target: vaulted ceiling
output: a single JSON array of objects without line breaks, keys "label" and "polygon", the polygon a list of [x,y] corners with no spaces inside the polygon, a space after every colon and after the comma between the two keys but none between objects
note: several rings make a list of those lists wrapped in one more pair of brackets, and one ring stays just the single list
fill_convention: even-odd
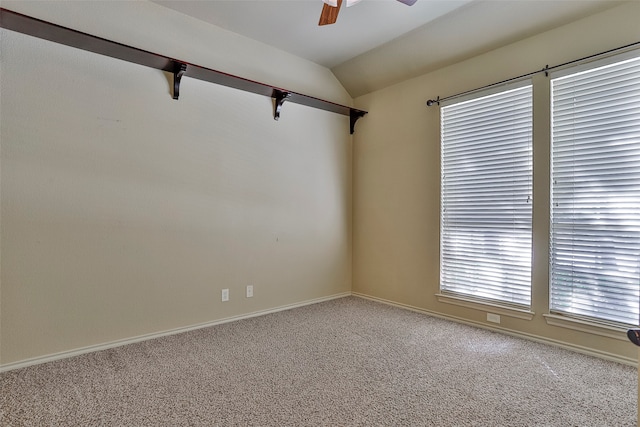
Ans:
[{"label": "vaulted ceiling", "polygon": [[364,0],[349,8],[342,7],[336,25],[317,26],[323,0],[232,0],[228,1],[168,0],[152,0],[158,4],[269,45],[330,68],[350,94],[355,97],[473,56],[618,5],[624,1],[599,0],[419,0],[411,7],[392,0]]}]

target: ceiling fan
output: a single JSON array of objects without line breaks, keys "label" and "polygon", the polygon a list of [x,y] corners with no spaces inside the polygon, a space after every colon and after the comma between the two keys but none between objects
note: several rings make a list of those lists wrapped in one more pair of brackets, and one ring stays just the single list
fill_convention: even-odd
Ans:
[{"label": "ceiling fan", "polygon": [[[334,24],[336,22],[340,8],[342,4],[343,0],[322,0],[324,3],[319,22],[319,26]],[[413,5],[417,0],[395,0],[400,2],[409,6]],[[346,7],[349,7],[360,2],[362,0],[346,0]]]}]

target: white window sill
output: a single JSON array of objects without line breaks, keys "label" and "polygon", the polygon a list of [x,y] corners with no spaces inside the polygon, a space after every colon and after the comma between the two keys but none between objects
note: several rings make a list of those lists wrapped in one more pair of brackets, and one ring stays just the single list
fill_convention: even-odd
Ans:
[{"label": "white window sill", "polygon": [[627,328],[620,326],[616,326],[596,323],[590,321],[552,314],[543,314],[548,325],[551,325],[588,333],[625,341],[628,339],[626,334]]},{"label": "white window sill", "polygon": [[477,300],[460,296],[447,295],[443,294],[435,294],[439,302],[455,305],[478,310],[515,318],[526,320],[532,320],[535,314],[533,311],[506,306],[498,303],[485,302],[481,302]]}]

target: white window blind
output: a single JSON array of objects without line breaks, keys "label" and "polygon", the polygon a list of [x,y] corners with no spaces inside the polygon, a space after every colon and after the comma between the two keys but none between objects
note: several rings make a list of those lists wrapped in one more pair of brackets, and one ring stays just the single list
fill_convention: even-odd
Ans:
[{"label": "white window blind", "polygon": [[530,307],[531,293],[532,143],[532,89],[530,85],[442,107],[441,116],[441,245],[440,287],[441,291],[518,306]]},{"label": "white window blind", "polygon": [[551,245],[550,262],[550,310],[555,313],[588,318],[600,321],[637,325],[639,321],[640,297],[640,57],[602,66],[591,65],[591,69],[552,79]]}]

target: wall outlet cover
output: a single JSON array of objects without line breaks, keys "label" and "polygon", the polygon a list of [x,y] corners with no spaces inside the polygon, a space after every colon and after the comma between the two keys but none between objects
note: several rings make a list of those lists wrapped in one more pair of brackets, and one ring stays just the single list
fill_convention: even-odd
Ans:
[{"label": "wall outlet cover", "polygon": [[487,313],[487,320],[488,322],[497,323],[499,324],[501,322],[501,318],[500,315],[492,313]]}]

